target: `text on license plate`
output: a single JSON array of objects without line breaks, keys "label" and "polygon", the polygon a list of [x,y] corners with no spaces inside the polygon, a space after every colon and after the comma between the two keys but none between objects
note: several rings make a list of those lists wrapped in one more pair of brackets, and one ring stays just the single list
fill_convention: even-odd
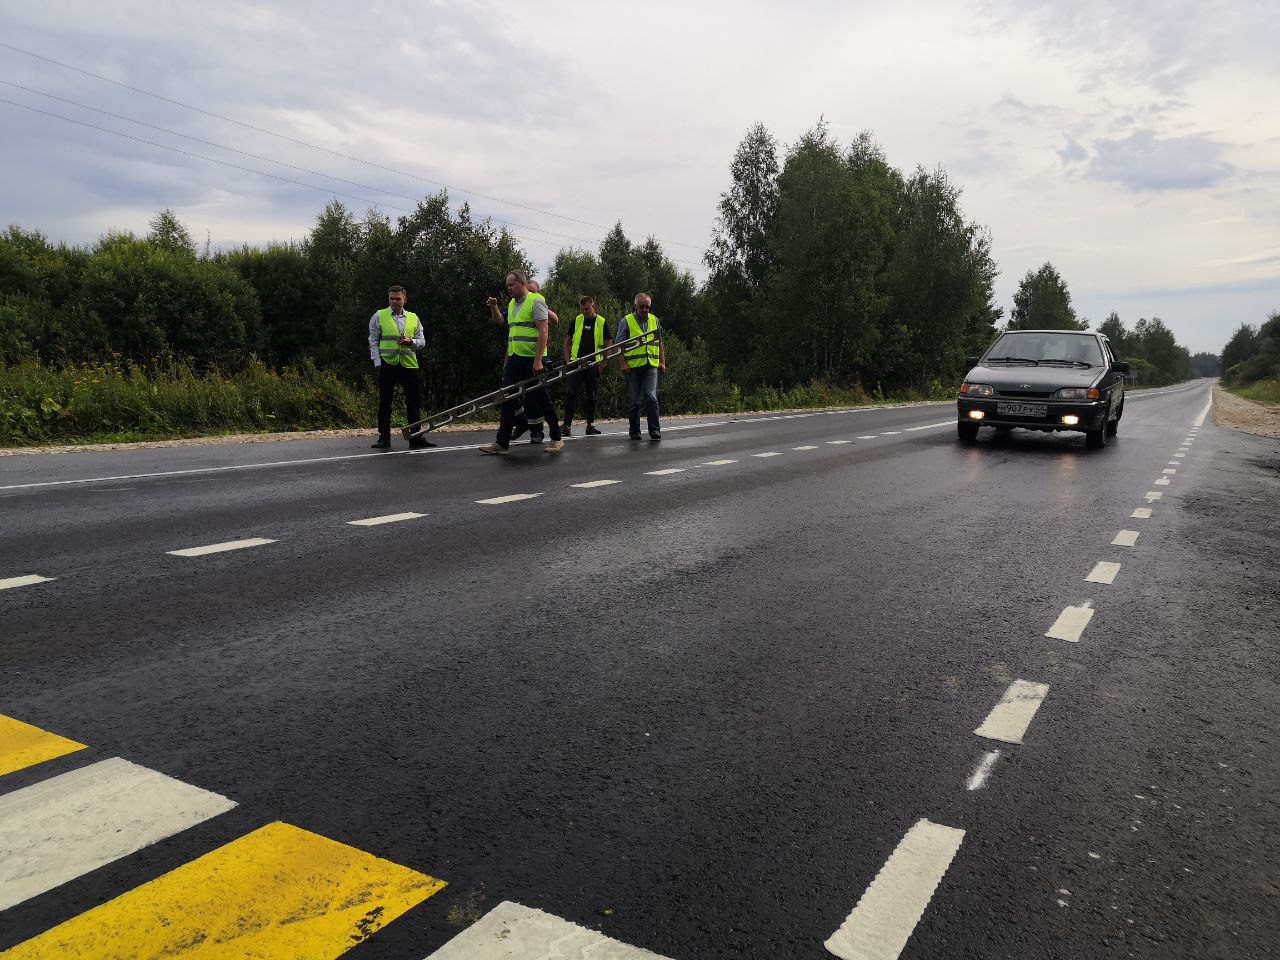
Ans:
[{"label": "text on license plate", "polygon": [[1022,403],[1018,402],[999,402],[997,412],[999,416],[1009,416],[1043,417],[1047,415],[1047,404]]}]

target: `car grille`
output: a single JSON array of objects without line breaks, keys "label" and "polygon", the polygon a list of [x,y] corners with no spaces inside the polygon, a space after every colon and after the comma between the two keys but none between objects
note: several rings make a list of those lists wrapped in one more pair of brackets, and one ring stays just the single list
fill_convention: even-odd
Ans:
[{"label": "car grille", "polygon": [[1023,391],[1003,390],[999,390],[998,395],[1003,397],[1025,399],[1045,399],[1049,398],[1054,394],[1050,392]]}]

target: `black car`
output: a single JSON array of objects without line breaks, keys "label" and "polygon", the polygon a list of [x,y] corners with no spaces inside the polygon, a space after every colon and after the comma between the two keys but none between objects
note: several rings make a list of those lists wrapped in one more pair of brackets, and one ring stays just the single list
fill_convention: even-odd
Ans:
[{"label": "black car", "polygon": [[971,368],[960,387],[958,402],[958,438],[965,443],[975,442],[982,425],[1004,432],[1016,427],[1046,431],[1076,431],[1085,433],[1087,447],[1100,448],[1115,434],[1124,411],[1125,377],[1130,365],[1114,360],[1107,336],[1095,332],[1055,330],[1017,330],[1004,332],[981,358],[967,358]]}]

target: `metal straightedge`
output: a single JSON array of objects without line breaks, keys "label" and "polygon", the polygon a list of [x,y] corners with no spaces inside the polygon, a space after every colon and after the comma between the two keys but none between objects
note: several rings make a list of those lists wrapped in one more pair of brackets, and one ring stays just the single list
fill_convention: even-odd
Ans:
[{"label": "metal straightedge", "polygon": [[594,353],[583,356],[521,382],[504,387],[405,426],[401,431],[406,440],[410,441],[457,420],[521,397],[532,390],[551,385],[587,367],[613,359],[637,347],[661,341],[661,330],[656,330],[612,345]]}]

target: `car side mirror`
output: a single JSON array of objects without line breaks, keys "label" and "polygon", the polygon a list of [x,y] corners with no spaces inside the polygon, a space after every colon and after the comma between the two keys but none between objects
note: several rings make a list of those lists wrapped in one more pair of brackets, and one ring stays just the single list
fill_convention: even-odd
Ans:
[{"label": "car side mirror", "polygon": [[1127,374],[1130,372],[1130,366],[1127,362],[1119,361],[1114,361],[1111,366],[1111,371]]},{"label": "car side mirror", "polygon": [[971,368],[977,365],[979,360],[979,356],[965,356],[965,363],[967,367]]}]

